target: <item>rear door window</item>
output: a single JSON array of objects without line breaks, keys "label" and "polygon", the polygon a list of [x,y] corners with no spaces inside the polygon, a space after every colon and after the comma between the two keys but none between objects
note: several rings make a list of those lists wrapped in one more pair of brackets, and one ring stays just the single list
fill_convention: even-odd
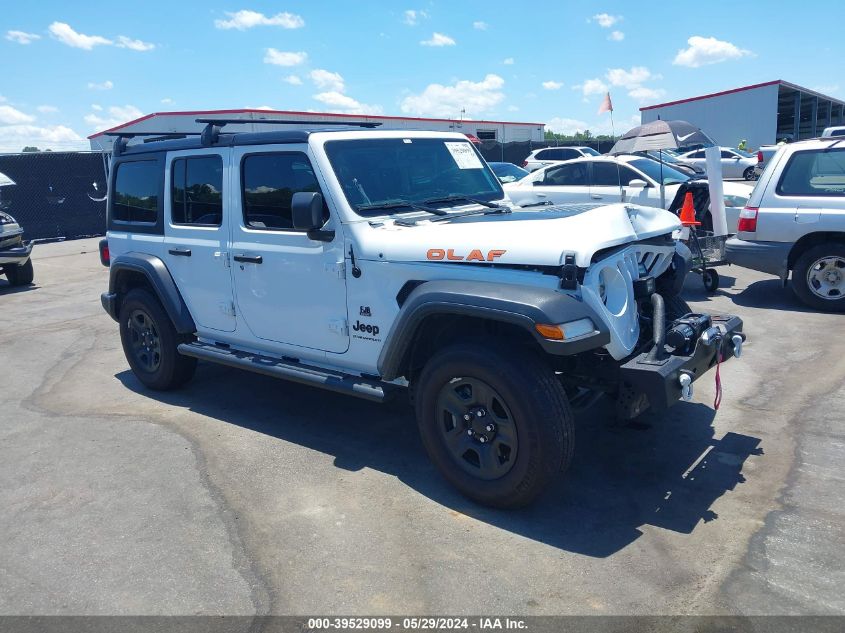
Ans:
[{"label": "rear door window", "polygon": [[221,226],[222,217],[223,161],[219,155],[210,156],[179,158],[174,160],[171,167],[171,214],[173,224],[188,225]]},{"label": "rear door window", "polygon": [[617,187],[621,184],[623,186],[627,186],[631,180],[638,179],[644,179],[630,168],[612,162],[598,161],[592,162],[592,173],[591,186],[613,186]]},{"label": "rear door window", "polygon": [[845,148],[840,149],[796,151],[789,159],[784,169],[776,189],[777,194],[784,196],[845,196]]},{"label": "rear door window", "polygon": [[547,169],[544,175],[543,184],[553,186],[588,186],[587,167],[586,163],[562,165]]}]

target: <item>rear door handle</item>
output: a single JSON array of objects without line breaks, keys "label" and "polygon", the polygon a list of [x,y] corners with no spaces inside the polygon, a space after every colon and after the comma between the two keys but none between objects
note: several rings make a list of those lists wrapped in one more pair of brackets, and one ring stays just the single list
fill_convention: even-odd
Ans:
[{"label": "rear door handle", "polygon": [[599,200],[603,199],[603,196],[597,194],[593,194],[592,193],[591,198],[595,200]]},{"label": "rear door handle", "polygon": [[240,254],[233,257],[234,261],[244,263],[262,264],[263,260],[262,255],[253,255],[255,256]]},{"label": "rear door handle", "polygon": [[176,256],[190,257],[192,253],[190,249],[174,248],[168,250],[169,254]]}]

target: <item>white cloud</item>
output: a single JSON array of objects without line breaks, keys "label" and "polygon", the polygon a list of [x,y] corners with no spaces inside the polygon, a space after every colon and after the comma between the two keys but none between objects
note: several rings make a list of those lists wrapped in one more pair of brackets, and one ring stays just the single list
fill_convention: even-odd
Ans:
[{"label": "white cloud", "polygon": [[567,118],[555,117],[546,122],[546,129],[559,134],[566,134],[570,135],[577,132],[581,132],[589,128],[587,123],[579,120]]},{"label": "white cloud", "polygon": [[41,127],[30,125],[11,125],[9,126],[0,126],[0,152],[20,152],[25,145],[36,146],[42,149],[87,149],[87,142],[72,129],[62,125]]},{"label": "white cloud", "polygon": [[623,17],[618,15],[613,15],[605,13],[601,13],[593,16],[592,20],[596,22],[603,28],[609,28],[611,27],[623,19]]},{"label": "white cloud", "polygon": [[585,98],[593,95],[604,94],[608,91],[608,87],[601,79],[595,78],[586,80],[581,84],[573,86],[573,89],[580,90]]},{"label": "white cloud", "polygon": [[169,105],[173,103],[173,99],[168,97],[160,99],[160,103],[167,105]]},{"label": "white cloud", "polygon": [[818,85],[811,88],[814,91],[824,94],[831,95],[839,93],[840,87],[838,84],[828,84],[826,85]]},{"label": "white cloud", "polygon": [[287,76],[282,80],[287,83],[293,85],[302,85],[302,79],[298,75],[292,74]]},{"label": "white cloud", "polygon": [[684,66],[694,68],[754,55],[751,51],[740,48],[730,42],[718,40],[714,37],[691,36],[687,41],[690,47],[679,50],[673,62],[674,65]]},{"label": "white cloud", "polygon": [[245,109],[250,110],[258,110],[273,111],[276,109],[271,106],[267,105],[262,105],[260,106],[246,106]]},{"label": "white cloud", "polygon": [[649,80],[661,79],[660,75],[652,74],[648,68],[643,66],[635,66],[627,70],[621,68],[609,69],[606,74],[607,80],[614,86],[621,86],[627,88],[634,88]]},{"label": "white cloud", "polygon": [[403,16],[403,22],[408,25],[413,26],[418,24],[419,20],[429,17],[425,11],[419,10],[414,10],[410,9],[404,11]]},{"label": "white cloud", "polygon": [[481,30],[483,31],[487,30],[489,26],[486,22],[482,21],[474,21],[473,24],[473,28],[477,30]]},{"label": "white cloud", "polygon": [[622,31],[614,30],[608,37],[609,40],[614,41],[620,41],[624,40],[625,36],[625,35]]},{"label": "white cloud", "polygon": [[302,17],[298,15],[286,12],[282,12],[272,16],[267,16],[262,13],[249,10],[242,10],[235,12],[225,12],[229,19],[225,20],[218,19],[214,21],[215,27],[223,30],[236,29],[242,31],[258,26],[279,26],[285,29],[295,29],[303,27],[305,23]]},{"label": "white cloud", "polygon": [[7,105],[0,105],[0,124],[13,125],[29,123],[35,120],[35,117],[27,114]]},{"label": "white cloud", "polygon": [[113,41],[107,38],[96,35],[87,35],[77,32],[66,23],[58,22],[53,22],[48,28],[52,36],[59,41],[69,46],[86,50],[92,50],[95,46],[102,45],[112,45]]},{"label": "white cloud", "polygon": [[660,98],[665,95],[665,90],[661,89],[655,89],[642,86],[637,86],[628,91],[628,95],[632,98],[639,101],[652,101]]},{"label": "white cloud", "polygon": [[434,32],[430,39],[421,41],[420,44],[425,46],[436,47],[454,46],[456,43],[454,39],[444,34]]},{"label": "white cloud", "polygon": [[91,104],[91,106],[92,110],[97,111],[102,111],[103,109],[103,107],[101,105],[97,104]]},{"label": "white cloud", "polygon": [[143,116],[143,112],[136,107],[131,105],[115,106],[109,107],[106,115],[102,115],[91,113],[84,117],[85,122],[92,126],[95,131],[101,131],[107,129],[112,128]]},{"label": "white cloud", "polygon": [[506,109],[510,112],[514,112],[519,111],[519,107],[514,105],[509,105]]},{"label": "white cloud", "polygon": [[101,83],[89,82],[87,85],[88,88],[94,90],[111,90],[114,86],[113,82],[107,80]]},{"label": "white cloud", "polygon": [[508,65],[513,65],[514,63],[514,58],[510,57],[503,60],[503,64]]},{"label": "white cloud", "polygon": [[41,39],[40,35],[17,30],[8,30],[5,36],[6,39],[23,45],[29,44],[33,41]]},{"label": "white cloud", "polygon": [[7,100],[7,98],[2,95],[0,95],[0,103],[6,102]]},{"label": "white cloud", "polygon": [[313,95],[314,99],[329,106],[329,110],[355,114],[380,114],[382,110],[381,106],[364,104],[347,95],[337,91],[328,91]]},{"label": "white cloud", "polygon": [[55,106],[49,105],[39,105],[36,109],[38,112],[46,114],[56,113],[59,112],[59,108]]},{"label": "white cloud", "polygon": [[564,85],[563,83],[557,81],[550,80],[542,82],[542,87],[547,90],[557,90],[561,89]]},{"label": "white cloud", "polygon": [[473,116],[486,112],[501,102],[505,98],[502,89],[505,82],[502,78],[494,74],[488,74],[484,79],[478,82],[474,82],[467,80],[460,80],[449,86],[434,83],[429,85],[419,94],[410,94],[403,99],[400,105],[401,111],[406,114],[422,116],[456,117],[463,107]]},{"label": "white cloud", "polygon": [[267,48],[265,54],[264,63],[287,67],[299,65],[303,63],[307,60],[307,53],[303,52],[288,52],[280,51],[274,48]]},{"label": "white cloud", "polygon": [[309,75],[311,79],[318,88],[326,91],[343,93],[345,84],[343,77],[338,73],[328,71],[324,69],[316,69],[311,71]]},{"label": "white cloud", "polygon": [[149,51],[155,49],[155,44],[142,41],[138,39],[133,39],[123,35],[117,37],[118,43],[115,45],[121,48],[125,48],[137,51]]}]

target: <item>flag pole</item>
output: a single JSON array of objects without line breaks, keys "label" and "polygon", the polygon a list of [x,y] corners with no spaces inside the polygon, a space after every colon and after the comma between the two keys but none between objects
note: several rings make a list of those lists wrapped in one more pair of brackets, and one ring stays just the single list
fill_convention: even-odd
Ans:
[{"label": "flag pole", "polygon": [[[619,164],[618,158],[614,157],[614,161],[616,165],[617,173],[617,178],[620,194],[620,202],[625,203],[625,198],[624,191],[621,182],[621,170]],[[608,91],[607,96],[608,103],[610,104],[609,110],[611,121],[612,139],[616,142],[614,119],[613,118],[613,109],[611,99]]]}]

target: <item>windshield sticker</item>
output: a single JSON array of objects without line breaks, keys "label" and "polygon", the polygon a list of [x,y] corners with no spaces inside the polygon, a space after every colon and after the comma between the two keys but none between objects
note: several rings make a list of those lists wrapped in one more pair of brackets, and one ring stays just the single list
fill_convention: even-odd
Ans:
[{"label": "windshield sticker", "polygon": [[455,161],[456,165],[461,169],[480,169],[484,167],[478,157],[468,142],[443,142]]}]

